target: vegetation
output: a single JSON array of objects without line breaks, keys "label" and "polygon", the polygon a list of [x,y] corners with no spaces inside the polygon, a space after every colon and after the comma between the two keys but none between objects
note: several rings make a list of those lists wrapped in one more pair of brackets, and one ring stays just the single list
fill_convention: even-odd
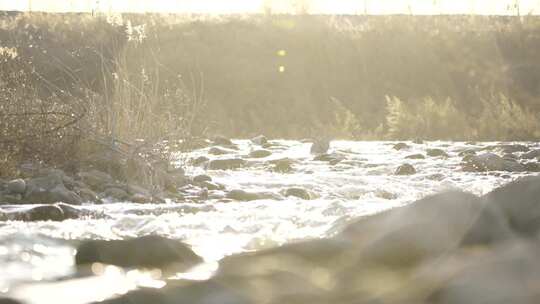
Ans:
[{"label": "vegetation", "polygon": [[[0,74],[0,162],[10,164],[31,160],[58,163],[82,153],[91,138],[117,139],[130,142],[140,139],[148,141],[182,140],[211,133],[243,138],[263,133],[270,137],[298,138],[324,135],[336,138],[365,139],[406,139],[410,138],[495,140],[536,139],[540,136],[539,114],[540,110],[540,18],[531,16],[511,17],[448,16],[364,16],[270,15],[218,17],[151,15],[93,16],[89,14],[6,14],[0,16],[0,55],[2,63]],[[0,175],[4,175],[10,166],[2,165]]]}]

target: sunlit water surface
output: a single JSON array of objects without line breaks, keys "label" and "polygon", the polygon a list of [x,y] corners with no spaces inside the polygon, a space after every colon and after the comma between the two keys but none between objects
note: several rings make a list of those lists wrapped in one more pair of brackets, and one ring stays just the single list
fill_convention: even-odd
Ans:
[{"label": "sunlit water surface", "polygon": [[[188,174],[208,174],[218,183],[225,185],[227,190],[236,189],[257,192],[268,192],[280,195],[288,187],[299,187],[311,191],[317,198],[307,201],[292,197],[244,202],[229,201],[212,197],[204,203],[178,203],[170,202],[166,205],[139,205],[128,202],[84,207],[104,212],[112,219],[80,219],[61,222],[0,222],[0,292],[26,298],[33,302],[48,303],[42,295],[48,295],[55,285],[48,284],[45,293],[39,286],[29,291],[19,283],[49,280],[73,274],[73,257],[76,252],[69,240],[92,239],[116,239],[156,234],[182,240],[192,245],[195,251],[208,261],[211,269],[215,269],[215,261],[234,253],[272,247],[288,242],[331,235],[351,219],[372,214],[412,202],[427,195],[448,189],[458,188],[481,195],[524,174],[500,174],[468,173],[460,170],[461,157],[457,153],[467,149],[484,147],[495,143],[466,144],[459,142],[432,142],[421,144],[408,143],[411,148],[397,151],[391,142],[363,142],[333,141],[330,150],[345,158],[336,165],[313,160],[310,149],[311,144],[294,141],[273,141],[278,145],[272,149],[273,155],[263,159],[249,159],[250,165],[243,169],[223,171],[208,171],[199,167],[187,167]],[[106,280],[84,281],[85,290],[101,289],[105,294],[93,294],[93,298],[65,295],[73,304],[107,297],[111,285],[116,292],[124,292],[137,286],[141,277],[116,272],[110,269],[115,285]],[[283,174],[269,171],[268,161],[289,158],[295,160],[293,173]],[[441,148],[449,154],[449,158],[428,157],[422,160],[406,160],[405,156],[417,153],[425,154],[426,148]],[[233,154],[210,158],[228,158],[246,155],[258,147],[245,140],[237,140],[239,150]],[[397,176],[393,174],[396,168],[404,163],[411,163],[419,173],[411,176]],[[190,153],[189,158],[208,155],[206,148]],[[50,301],[60,303],[60,291]],[[75,288],[56,288],[65,292]],[[78,286],[76,280],[69,283]],[[530,146],[537,144],[524,143]]]}]

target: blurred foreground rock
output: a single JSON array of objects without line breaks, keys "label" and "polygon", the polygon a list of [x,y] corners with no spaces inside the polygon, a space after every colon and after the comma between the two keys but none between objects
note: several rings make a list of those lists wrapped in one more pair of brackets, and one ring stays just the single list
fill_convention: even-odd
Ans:
[{"label": "blurred foreground rock", "polygon": [[537,240],[540,235],[540,177],[527,177],[511,183],[482,197],[458,191],[451,191],[427,197],[410,205],[356,220],[337,232],[334,237],[290,244],[267,250],[230,256],[221,261],[218,273],[210,280],[191,283],[172,281],[165,288],[157,290],[148,289],[135,291],[102,303],[205,303],[384,303],[424,303],[428,304],[473,303],[540,303],[540,245]]}]

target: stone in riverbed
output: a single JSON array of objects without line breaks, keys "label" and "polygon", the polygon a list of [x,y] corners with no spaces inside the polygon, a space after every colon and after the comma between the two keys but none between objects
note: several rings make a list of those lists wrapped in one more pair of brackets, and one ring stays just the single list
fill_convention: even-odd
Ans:
[{"label": "stone in riverbed", "polygon": [[326,154],[327,154],[330,147],[330,140],[326,139],[318,139],[314,141],[310,149],[311,154],[317,155]]},{"label": "stone in riverbed", "polygon": [[221,155],[230,154],[234,152],[234,151],[218,147],[213,147],[209,149],[208,154],[213,155]]},{"label": "stone in riverbed", "polygon": [[202,174],[204,175],[198,175],[193,178],[193,180],[195,183],[199,183],[208,182],[212,181],[212,178],[210,176],[206,175]]},{"label": "stone in riverbed", "polygon": [[202,259],[192,251],[190,247],[179,241],[151,235],[133,239],[109,241],[95,240],[83,242],[77,249],[77,253],[75,257],[76,265],[90,265],[94,263],[100,263],[114,265],[122,267],[134,267],[157,268],[161,269],[170,267],[178,271],[184,271],[202,262]]},{"label": "stone in riverbed", "polygon": [[290,173],[294,170],[292,166],[293,162],[291,159],[285,158],[286,159],[282,159],[271,161],[270,163],[274,165],[271,169],[272,171],[280,173]]},{"label": "stone in riverbed", "polygon": [[410,146],[408,144],[404,143],[400,142],[402,143],[398,143],[393,146],[394,151],[395,150],[399,150],[397,151],[410,148]]},{"label": "stone in riverbed", "polygon": [[425,156],[421,154],[411,154],[413,155],[406,156],[405,159],[425,159]]},{"label": "stone in riverbed", "polygon": [[14,220],[29,221],[63,221],[69,219],[77,218],[79,215],[79,211],[71,206],[64,204],[52,204],[50,205],[45,205],[35,206],[23,211],[13,212],[11,215]]},{"label": "stone in riverbed", "polygon": [[229,139],[223,136],[216,136],[213,141],[214,144],[224,146],[234,146],[234,143]]},{"label": "stone in riverbed", "polygon": [[291,196],[299,198],[305,200],[311,200],[312,198],[310,193],[306,190],[302,188],[290,188],[285,191],[285,196],[287,197]]},{"label": "stone in riverbed", "polygon": [[428,156],[433,157],[446,157],[450,156],[443,150],[441,149],[428,149],[426,152]]},{"label": "stone in riverbed", "polygon": [[464,171],[471,172],[499,171],[517,172],[521,172],[526,171],[526,167],[514,160],[504,159],[497,155],[492,153],[485,153],[480,155],[471,155],[464,158],[462,166]]},{"label": "stone in riverbed", "polygon": [[124,189],[113,187],[109,188],[108,188],[103,192],[102,197],[111,198],[115,200],[122,201],[124,201],[128,199],[129,197],[129,195]]},{"label": "stone in riverbed", "polygon": [[16,179],[8,182],[7,181],[6,188],[7,192],[11,194],[24,194],[26,190],[26,182],[22,179]]},{"label": "stone in riverbed", "polygon": [[255,150],[251,152],[250,151],[249,157],[252,158],[264,158],[269,156],[273,153],[267,150],[261,149],[259,150]]},{"label": "stone in riverbed", "polygon": [[246,161],[242,159],[236,158],[234,159],[217,159],[213,160],[208,163],[208,169],[213,170],[228,170],[237,169],[243,167],[246,163]]},{"label": "stone in riverbed", "polygon": [[236,189],[229,192],[228,192],[226,196],[227,198],[239,201],[251,201],[255,200],[272,199],[276,199],[278,198],[274,195],[270,193],[258,192],[250,192],[243,190]]},{"label": "stone in riverbed", "polygon": [[533,150],[529,152],[522,154],[521,157],[523,159],[532,159],[540,157],[540,149],[536,149],[538,150]]},{"label": "stone in riverbed", "polygon": [[261,135],[256,137],[255,137],[251,139],[251,142],[257,145],[259,145],[261,146],[268,143],[268,142],[267,138],[263,135]]},{"label": "stone in riverbed", "polygon": [[62,184],[57,185],[51,189],[47,189],[36,186],[29,183],[26,194],[23,199],[24,203],[36,204],[49,204],[61,202],[69,204],[77,205],[82,203],[81,197],[74,192],[69,190]]},{"label": "stone in riverbed", "polygon": [[411,175],[416,174],[416,170],[412,165],[408,164],[403,164],[397,168],[394,174],[397,175]]},{"label": "stone in riverbed", "polygon": [[210,160],[209,158],[204,156],[200,156],[200,157],[194,159],[190,162],[195,166],[197,166],[202,165],[206,163]]},{"label": "stone in riverbed", "polygon": [[87,172],[80,172],[78,175],[82,182],[89,186],[92,190],[98,191],[102,191],[105,185],[109,184],[113,182],[113,178],[108,174],[97,170],[91,170]]}]

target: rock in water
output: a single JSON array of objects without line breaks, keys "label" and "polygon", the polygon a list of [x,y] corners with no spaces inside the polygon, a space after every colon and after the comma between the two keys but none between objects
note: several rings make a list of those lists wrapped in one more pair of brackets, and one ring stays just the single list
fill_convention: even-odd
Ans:
[{"label": "rock in water", "polygon": [[395,174],[396,175],[412,175],[416,173],[416,171],[414,167],[412,165],[408,164],[403,164],[396,169]]},{"label": "rock in water", "polygon": [[404,143],[398,143],[394,145],[393,148],[394,149],[399,151],[400,150],[407,149],[411,147],[408,144]]},{"label": "rock in water", "polygon": [[240,168],[246,164],[246,161],[242,159],[217,159],[209,162],[208,167],[208,169],[213,170],[227,170],[236,169]]},{"label": "rock in water", "polygon": [[234,145],[232,141],[230,139],[223,136],[216,136],[213,141],[215,143],[213,144],[224,146],[232,146]]},{"label": "rock in water", "polygon": [[404,158],[408,159],[425,159],[425,156],[421,154],[411,154],[413,155],[409,155]]},{"label": "rock in water", "polygon": [[441,149],[428,149],[426,152],[428,156],[433,157],[446,157],[450,156],[443,150]]},{"label": "rock in water", "polygon": [[313,143],[310,150],[311,154],[319,155],[327,153],[330,147],[330,141],[327,139],[318,139],[313,142]]},{"label": "rock in water", "polygon": [[103,241],[101,240],[95,240],[84,242],[78,247],[75,259],[76,265],[90,265],[93,263],[100,263],[114,265],[128,268],[135,267],[158,268],[170,268],[179,271],[184,271],[203,261],[200,257],[193,252],[192,249],[180,241],[168,239],[160,236],[145,236],[137,238],[124,240]]},{"label": "rock in water", "polygon": [[479,172],[488,171],[500,171],[517,172],[521,172],[526,171],[526,167],[514,160],[504,159],[497,155],[492,153],[485,153],[480,155],[469,155],[464,158],[464,163],[462,166],[465,171]]},{"label": "rock in water", "polygon": [[285,196],[289,197],[290,196],[296,197],[305,200],[309,200],[311,199],[311,195],[310,194],[307,190],[300,188],[290,188],[286,190],[285,195]]},{"label": "rock in water", "polygon": [[252,158],[264,158],[269,156],[273,154],[271,152],[267,150],[262,149],[260,150],[255,150],[251,152],[250,151],[249,157]]},{"label": "rock in water", "polygon": [[9,181],[6,185],[7,191],[12,194],[24,194],[26,190],[26,182],[22,179],[17,179]]},{"label": "rock in water", "polygon": [[259,145],[261,146],[268,143],[268,142],[267,138],[263,135],[261,135],[256,137],[255,137],[251,139],[251,142],[257,145]]}]

